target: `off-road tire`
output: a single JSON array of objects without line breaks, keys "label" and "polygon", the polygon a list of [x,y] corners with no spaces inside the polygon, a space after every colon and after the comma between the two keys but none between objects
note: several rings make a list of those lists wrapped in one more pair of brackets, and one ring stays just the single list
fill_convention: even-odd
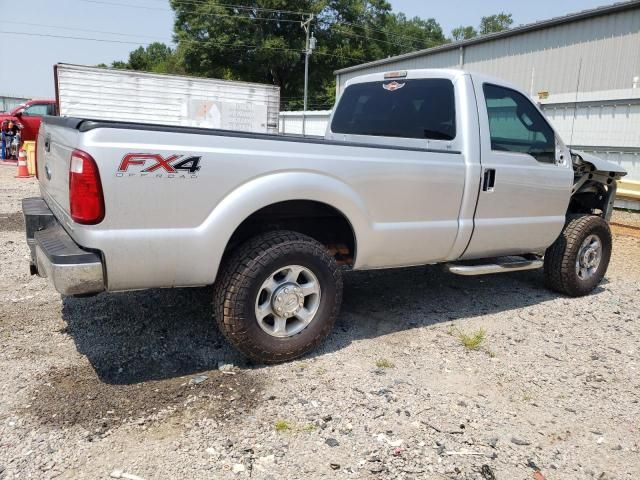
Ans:
[{"label": "off-road tire", "polygon": [[[333,258],[324,246],[312,238],[296,232],[280,230],[261,234],[243,244],[224,261],[214,288],[214,315],[220,330],[232,345],[255,362],[268,364],[289,361],[310,352],[326,339],[334,325],[341,305],[343,284],[341,271]],[[272,271],[289,264],[297,264],[311,269],[320,283],[322,293],[317,313],[309,325],[297,334],[289,337],[279,338],[267,334],[258,324],[254,308],[259,289],[265,279]]]},{"label": "off-road tire", "polygon": [[[582,296],[588,294],[600,283],[606,272],[610,258],[612,247],[612,239],[609,225],[602,217],[582,214],[584,215],[570,215],[559,237],[547,250],[544,257],[544,275],[546,285],[553,290],[573,297]],[[590,235],[597,235],[602,243],[602,254],[600,262],[594,275],[586,279],[581,279],[576,271],[576,262],[582,243]]]}]

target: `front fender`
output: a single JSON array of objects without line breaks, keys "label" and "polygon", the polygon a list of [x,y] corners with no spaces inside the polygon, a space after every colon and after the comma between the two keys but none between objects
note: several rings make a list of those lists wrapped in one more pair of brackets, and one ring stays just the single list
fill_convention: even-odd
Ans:
[{"label": "front fender", "polygon": [[617,178],[619,178],[627,174],[627,171],[619,165],[615,163],[605,160],[595,155],[585,152],[577,150],[571,149],[570,151],[572,155],[576,155],[580,157],[583,161],[587,162],[593,165],[597,171],[606,172],[611,172],[615,174]]}]

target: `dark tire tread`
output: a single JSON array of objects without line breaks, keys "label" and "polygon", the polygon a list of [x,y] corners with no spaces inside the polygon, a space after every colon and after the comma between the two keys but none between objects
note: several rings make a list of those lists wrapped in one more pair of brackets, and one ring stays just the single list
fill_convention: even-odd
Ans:
[{"label": "dark tire tread", "polygon": [[[608,223],[600,216],[580,214],[578,215],[569,215],[562,232],[556,241],[547,249],[544,259],[544,272],[545,282],[548,287],[558,292],[571,296],[580,296],[585,295],[592,291],[605,274],[610,259],[612,242],[611,233]],[[575,264],[578,253],[584,239],[592,233],[598,234],[603,244],[602,256],[597,274],[593,281],[587,282],[580,279],[575,270]]]},{"label": "dark tire tread", "polygon": [[[292,231],[279,230],[261,234],[249,240],[230,255],[223,263],[214,288],[214,315],[220,331],[231,344],[252,360],[262,363],[277,363],[295,359],[316,348],[330,334],[339,312],[342,298],[342,274],[335,261],[324,246],[311,237]],[[328,318],[315,318],[314,322],[322,321],[322,327],[315,336],[307,341],[304,346],[285,351],[269,351],[258,345],[246,327],[247,321],[256,321],[245,317],[246,302],[255,302],[250,293],[251,287],[264,271],[264,266],[284,255],[300,252],[310,254],[320,259],[331,272],[335,283],[336,294]],[[294,337],[302,334],[306,329]]]}]

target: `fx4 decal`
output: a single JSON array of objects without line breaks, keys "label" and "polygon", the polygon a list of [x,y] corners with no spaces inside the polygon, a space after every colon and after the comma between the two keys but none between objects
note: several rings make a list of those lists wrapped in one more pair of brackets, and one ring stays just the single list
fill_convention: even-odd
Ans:
[{"label": "fx4 decal", "polygon": [[166,158],[159,154],[139,153],[128,153],[123,157],[116,174],[117,177],[146,176],[151,176],[155,178],[197,178],[197,173],[200,169],[200,156],[171,155]]}]

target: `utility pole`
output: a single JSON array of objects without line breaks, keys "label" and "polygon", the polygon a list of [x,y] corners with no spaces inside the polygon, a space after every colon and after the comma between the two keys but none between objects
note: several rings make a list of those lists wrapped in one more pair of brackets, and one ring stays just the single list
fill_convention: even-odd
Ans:
[{"label": "utility pole", "polygon": [[307,20],[301,24],[306,33],[305,54],[305,63],[304,86],[304,100],[302,120],[302,135],[305,135],[306,114],[308,93],[308,80],[309,58],[316,45],[316,39],[310,31],[311,29],[311,23],[315,15],[310,14]]}]

